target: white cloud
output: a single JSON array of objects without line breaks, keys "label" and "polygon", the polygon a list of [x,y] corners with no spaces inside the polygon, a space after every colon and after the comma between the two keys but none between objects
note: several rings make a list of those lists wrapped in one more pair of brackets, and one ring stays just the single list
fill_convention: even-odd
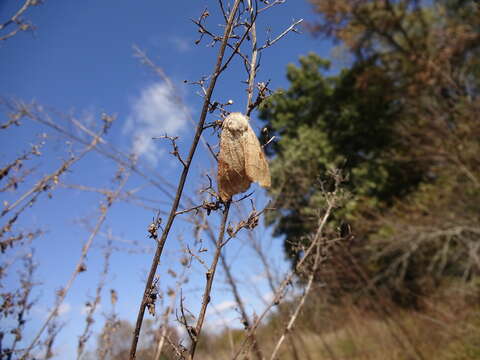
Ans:
[{"label": "white cloud", "polygon": [[173,36],[169,38],[169,40],[174,46],[178,51],[183,53],[188,51],[192,48],[191,43],[188,39],[176,36]]},{"label": "white cloud", "polygon": [[[45,307],[41,305],[38,305],[33,307],[33,312],[37,315],[42,318],[47,318],[50,314],[52,310]],[[67,314],[71,311],[72,307],[70,303],[66,302],[64,302],[59,306],[58,311],[58,316],[63,316]]]},{"label": "white cloud", "polygon": [[89,129],[94,128],[94,127],[97,121],[99,120],[94,109],[90,108],[91,109],[85,109],[81,112],[80,116],[81,120],[81,123],[86,125]]},{"label": "white cloud", "polygon": [[212,305],[217,313],[221,313],[227,310],[234,308],[236,305],[237,304],[233,301],[225,301],[216,305]]},{"label": "white cloud", "polygon": [[209,307],[207,311],[209,315],[210,316],[214,316],[223,318],[227,317],[228,314],[230,310],[234,309],[236,307],[236,303],[234,301],[230,301],[226,300],[217,304],[213,304]]},{"label": "white cloud", "polygon": [[132,104],[131,113],[127,119],[124,129],[124,133],[132,135],[132,152],[138,156],[142,156],[155,165],[158,161],[163,152],[156,147],[159,140],[153,140],[152,137],[157,137],[167,134],[171,136],[177,136],[185,127],[187,119],[180,106],[176,104],[168,86],[164,83],[156,83],[145,88],[141,91],[140,95]]},{"label": "white cloud", "polygon": [[207,319],[204,325],[205,330],[209,333],[213,333],[217,334],[228,327],[235,327],[235,325],[239,325],[240,328],[241,324],[239,320],[237,319],[232,318],[228,319],[224,318],[218,318],[214,320],[212,318],[208,318],[210,319]]},{"label": "white cloud", "polygon": [[267,302],[268,302],[272,301],[275,295],[272,291],[268,292],[262,295],[262,299]]},{"label": "white cloud", "polygon": [[250,276],[250,281],[254,284],[260,283],[262,281],[266,279],[266,273],[259,273],[261,274],[257,274]]},{"label": "white cloud", "polygon": [[71,305],[69,303],[65,302],[61,304],[58,310],[58,315],[61,316],[62,316],[70,312],[71,310]]}]

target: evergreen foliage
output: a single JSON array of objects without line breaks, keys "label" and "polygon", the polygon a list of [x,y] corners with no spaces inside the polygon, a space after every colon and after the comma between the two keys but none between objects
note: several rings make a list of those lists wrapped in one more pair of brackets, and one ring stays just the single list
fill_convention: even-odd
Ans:
[{"label": "evergreen foliage", "polygon": [[[349,176],[345,187],[351,195],[337,214],[333,229],[345,221],[352,225],[355,238],[352,248],[339,254],[340,261],[347,270],[340,270],[337,262],[333,270],[342,290],[366,288],[364,283],[385,285],[395,299],[407,305],[417,304],[417,296],[435,288],[447,275],[471,280],[480,273],[477,245],[480,240],[480,160],[479,86],[480,12],[478,3],[473,1],[439,1],[435,2],[405,1],[313,1],[322,19],[314,30],[339,42],[352,56],[352,65],[332,76],[329,62],[312,53],[301,58],[299,66],[289,65],[287,71],[290,89],[278,91],[263,104],[260,116],[275,139],[269,149],[273,181],[271,193],[277,201],[268,221],[274,226],[276,236],[284,236],[286,254],[295,262],[304,244],[309,240],[303,236],[314,229],[322,204],[321,188],[328,168],[341,168]],[[368,279],[352,274],[352,256]]]}]

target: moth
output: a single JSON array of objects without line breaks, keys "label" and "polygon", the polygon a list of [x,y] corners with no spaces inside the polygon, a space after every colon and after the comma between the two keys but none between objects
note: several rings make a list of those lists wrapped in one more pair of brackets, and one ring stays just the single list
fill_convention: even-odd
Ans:
[{"label": "moth", "polygon": [[222,201],[230,200],[233,195],[246,191],[250,186],[252,182],[257,182],[263,187],[270,187],[271,181],[268,164],[262,148],[257,137],[252,129],[246,116],[240,113],[231,113],[224,120],[220,137],[220,151],[218,157],[218,185],[219,195]]}]

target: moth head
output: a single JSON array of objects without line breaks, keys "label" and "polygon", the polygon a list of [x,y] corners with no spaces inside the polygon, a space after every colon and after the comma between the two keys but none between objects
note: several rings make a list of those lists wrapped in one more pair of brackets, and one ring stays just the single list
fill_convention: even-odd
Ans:
[{"label": "moth head", "polygon": [[226,117],[223,123],[223,128],[228,130],[232,132],[245,132],[247,129],[249,125],[248,124],[248,118],[244,115],[240,113],[236,112],[237,113],[232,113]]}]

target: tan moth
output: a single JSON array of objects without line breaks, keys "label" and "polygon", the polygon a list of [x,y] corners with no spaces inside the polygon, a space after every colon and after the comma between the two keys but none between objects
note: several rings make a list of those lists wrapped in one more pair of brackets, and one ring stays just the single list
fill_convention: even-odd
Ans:
[{"label": "tan moth", "polygon": [[264,153],[256,135],[250,126],[248,118],[244,115],[240,113],[231,113],[223,122],[220,138],[220,150],[218,158],[218,185],[220,198],[224,201],[230,200],[233,195],[246,191],[252,182],[256,182],[265,187],[269,187],[271,183],[269,168]]}]

